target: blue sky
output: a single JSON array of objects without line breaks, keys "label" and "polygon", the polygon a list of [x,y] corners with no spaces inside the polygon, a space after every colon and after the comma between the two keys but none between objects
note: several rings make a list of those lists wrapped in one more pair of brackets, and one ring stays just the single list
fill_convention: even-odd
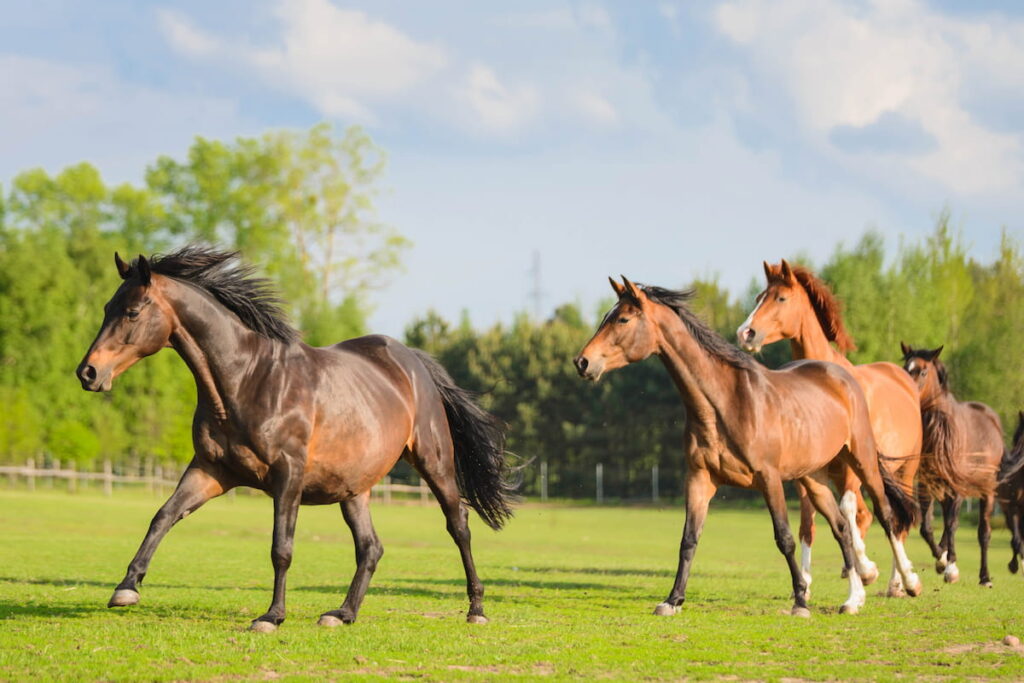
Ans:
[{"label": "blue sky", "polygon": [[195,135],[230,138],[282,127],[307,127],[321,120],[362,124],[390,156],[378,214],[414,241],[403,271],[375,296],[374,329],[398,335],[409,320],[430,307],[455,320],[464,308],[482,326],[529,308],[531,254],[540,252],[544,310],[576,300],[591,310],[607,295],[607,274],[675,287],[695,276],[714,276],[738,294],[760,273],[760,261],[804,252],[820,264],[841,240],[850,245],[870,226],[886,235],[890,247],[929,232],[938,213],[947,206],[978,259],[993,257],[1002,227],[1024,239],[1024,13],[1015,3],[803,0],[705,2],[559,3],[264,1],[79,3],[40,0],[4,5],[0,41],[0,180],[37,165],[53,171],[84,159],[96,163],[109,181],[136,180],[158,154],[182,155]]}]

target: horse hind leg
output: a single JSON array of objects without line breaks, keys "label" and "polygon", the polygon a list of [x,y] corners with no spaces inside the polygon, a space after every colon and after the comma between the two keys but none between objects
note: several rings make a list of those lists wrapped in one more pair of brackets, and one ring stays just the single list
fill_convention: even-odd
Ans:
[{"label": "horse hind leg", "polygon": [[320,616],[318,625],[330,627],[353,623],[356,619],[372,577],[383,554],[383,547],[374,529],[369,507],[371,493],[367,491],[353,498],[340,503],[342,514],[352,534],[355,547],[356,570],[342,606],[338,609],[327,612]]},{"label": "horse hind leg", "polygon": [[860,491],[860,480],[849,468],[845,468],[846,472],[839,488],[842,492],[839,507],[841,513],[852,530],[855,566],[865,586],[870,585],[879,577],[879,571],[877,565],[867,556],[866,545],[864,539],[866,531],[862,526],[864,521],[870,524],[872,515],[866,510],[866,506]]},{"label": "horse hind leg", "polygon": [[847,601],[839,608],[842,613],[855,614],[864,606],[866,594],[859,572],[854,569],[856,557],[854,549],[854,538],[857,534],[856,527],[850,524],[846,516],[842,514],[831,491],[825,482],[809,478],[802,480],[815,507],[821,512],[828,522],[834,537],[839,544],[843,554],[845,574],[850,583],[850,591]]},{"label": "horse hind leg", "polygon": [[954,495],[943,499],[942,504],[944,523],[944,528],[940,546],[944,550],[940,559],[945,559],[945,565],[942,572],[945,583],[956,583],[960,577],[959,569],[956,563],[957,557],[955,538],[959,525],[959,515],[963,500],[960,496]]},{"label": "horse hind leg", "polygon": [[484,587],[477,573],[471,549],[471,535],[468,522],[468,511],[462,502],[456,479],[453,446],[449,442],[435,447],[440,450],[440,454],[430,454],[425,457],[420,451],[424,447],[421,443],[411,451],[409,461],[421,475],[433,492],[441,507],[446,519],[446,528],[459,550],[467,580],[467,592],[469,599],[469,610],[467,614],[467,623],[484,624],[489,621],[484,613],[483,606]]}]

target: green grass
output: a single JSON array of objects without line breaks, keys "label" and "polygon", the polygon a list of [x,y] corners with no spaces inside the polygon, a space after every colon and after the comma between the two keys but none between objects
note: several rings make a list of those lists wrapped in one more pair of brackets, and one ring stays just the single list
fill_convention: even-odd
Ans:
[{"label": "green grass", "polygon": [[[885,599],[883,580],[868,588],[868,604],[859,616],[837,614],[846,592],[837,549],[824,528],[816,548],[811,620],[789,617],[789,577],[773,542],[767,513],[712,508],[691,578],[688,602],[677,617],[655,618],[651,609],[666,595],[673,578],[683,515],[681,509],[522,507],[507,530],[496,535],[475,520],[474,551],[487,591],[488,626],[464,623],[467,603],[461,565],[437,506],[374,506],[375,523],[387,549],[355,625],[329,630],[315,626],[319,613],[339,606],[352,571],[352,542],[336,507],[302,508],[289,584],[288,619],[274,635],[252,634],[243,629],[270,604],[272,573],[269,560],[270,501],[245,495],[214,501],[172,530],[155,556],[138,606],[110,611],[104,605],[142,537],[159,499],[140,493],[119,493],[109,499],[90,493],[0,491],[0,679],[210,680],[290,678],[403,677],[437,680],[521,677],[641,679],[716,678],[764,679],[1023,678],[1024,656],[999,642],[1008,632],[1024,636],[1024,580],[1007,572],[1008,536],[1001,528],[993,537],[994,590],[976,586],[978,555],[973,529],[964,527],[960,535],[962,582],[948,587],[933,571],[924,544],[916,540],[908,548],[926,586],[918,599]],[[869,533],[869,550],[887,577],[890,559],[878,527]]]}]

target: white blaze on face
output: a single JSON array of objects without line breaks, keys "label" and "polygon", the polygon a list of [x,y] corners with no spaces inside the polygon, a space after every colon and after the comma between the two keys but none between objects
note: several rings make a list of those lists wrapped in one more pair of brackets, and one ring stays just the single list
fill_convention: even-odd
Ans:
[{"label": "white blaze on face", "polygon": [[855,492],[847,490],[843,495],[840,504],[840,509],[851,530],[857,571],[863,576],[877,575],[878,571],[876,564],[867,557],[865,544],[860,534],[856,521],[856,515],[857,509]]},{"label": "white blaze on face", "polygon": [[745,320],[737,329],[737,336],[739,339],[742,346],[749,350],[759,350],[752,347],[748,347],[743,339],[743,332],[751,327],[754,317],[767,297],[761,297],[754,308]]}]

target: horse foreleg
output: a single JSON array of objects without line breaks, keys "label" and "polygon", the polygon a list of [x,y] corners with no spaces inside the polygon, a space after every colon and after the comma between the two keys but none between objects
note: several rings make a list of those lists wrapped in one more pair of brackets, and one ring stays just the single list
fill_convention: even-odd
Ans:
[{"label": "horse foreleg", "polygon": [[834,537],[839,544],[843,554],[845,574],[850,583],[850,593],[847,600],[841,607],[841,613],[856,614],[865,602],[866,594],[860,575],[855,568],[855,553],[853,545],[853,537],[858,531],[848,523],[846,518],[841,512],[831,491],[825,482],[809,477],[803,480],[815,506],[828,521]]},{"label": "horse foreleg", "polygon": [[140,599],[138,588],[145,576],[152,557],[161,541],[172,526],[211,499],[231,488],[208,471],[201,469],[194,459],[182,475],[175,490],[152,519],[149,529],[136,554],[128,567],[125,577],[117,587],[107,606],[116,607],[137,604]]},{"label": "horse foreleg", "polygon": [[959,514],[963,499],[958,496],[943,498],[942,505],[944,524],[944,528],[940,546],[944,551],[940,559],[945,559],[945,566],[942,572],[945,583],[956,583],[959,579],[959,570],[956,563],[955,535],[959,525]]},{"label": "horse foreleg", "polygon": [[805,592],[808,599],[810,595],[810,586],[812,582],[811,566],[812,556],[812,547],[815,535],[814,506],[805,487],[801,482],[797,482],[796,487],[799,495],[800,507],[800,521],[799,536],[801,544],[801,569],[806,587]]},{"label": "horse foreleg", "polygon": [[271,554],[275,577],[272,603],[268,611],[251,623],[250,630],[261,632],[272,632],[285,620],[286,575],[292,559],[294,535],[303,484],[303,468],[301,463],[282,455],[280,466],[274,472],[275,479],[273,488],[274,506],[274,525]]},{"label": "horse foreleg", "polygon": [[776,471],[755,473],[755,483],[762,491],[772,518],[775,540],[778,548],[785,558],[791,573],[794,603],[791,613],[795,616],[810,616],[806,598],[806,585],[795,557],[795,543],[790,530],[787,509],[782,482]]},{"label": "horse foreleg", "polygon": [[986,587],[993,587],[988,566],[988,550],[991,537],[991,517],[996,499],[992,493],[980,499],[978,538],[981,554],[981,565],[979,575],[979,584]]},{"label": "horse foreleg", "polygon": [[332,610],[321,615],[318,623],[323,626],[336,626],[342,623],[353,623],[356,619],[362,602],[378,563],[383,554],[383,547],[374,529],[369,508],[370,492],[368,491],[340,504],[343,516],[352,534],[355,547],[356,570],[342,606],[337,610]]},{"label": "horse foreleg", "polygon": [[1015,501],[1002,505],[1007,527],[1011,533],[1011,559],[1007,567],[1011,573],[1016,574],[1020,565],[1020,559],[1024,554],[1024,539],[1022,539],[1022,522],[1018,503]]},{"label": "horse foreleg", "polygon": [[942,557],[943,550],[935,543],[933,524],[933,514],[934,498],[924,490],[923,485],[919,491],[918,498],[921,513],[920,534],[928,546],[936,562],[936,571],[941,574],[945,567],[945,561]]},{"label": "horse foreleg", "polygon": [[699,540],[710,502],[717,488],[708,471],[703,469],[691,469],[687,471],[686,488],[687,495],[686,504],[686,517],[680,547],[678,569],[672,589],[665,601],[657,605],[653,614],[661,616],[675,615],[684,601],[689,574],[697,544]]}]

